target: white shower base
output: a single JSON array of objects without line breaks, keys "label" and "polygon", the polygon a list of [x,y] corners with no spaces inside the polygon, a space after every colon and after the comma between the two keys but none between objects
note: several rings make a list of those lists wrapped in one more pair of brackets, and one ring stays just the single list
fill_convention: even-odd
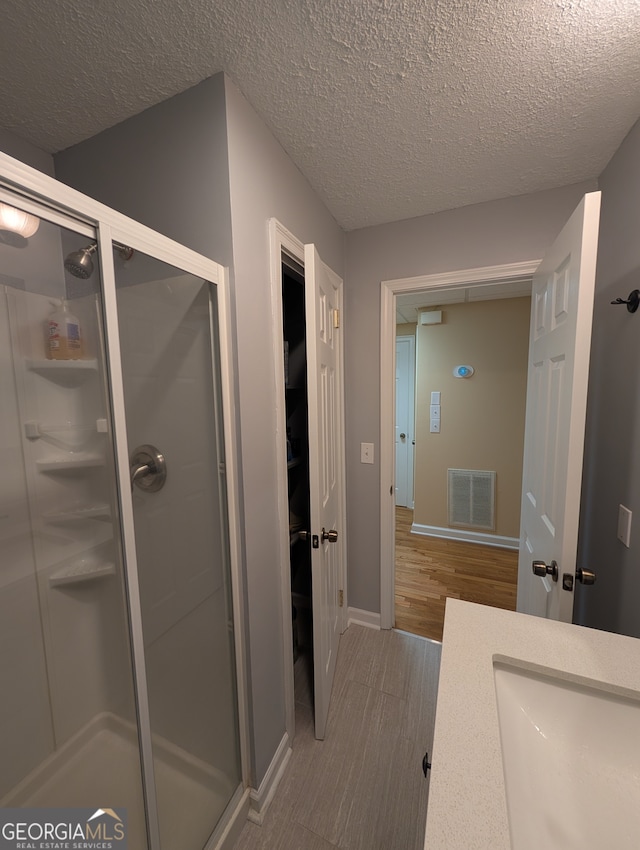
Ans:
[{"label": "white shower base", "polygon": [[[141,850],[146,847],[144,813],[141,788],[137,732],[133,725],[110,713],[104,713],[97,716],[69,741],[34,770],[0,801],[0,807],[122,807],[127,809],[129,848]],[[154,736],[154,767],[163,850],[202,850],[237,787],[214,768],[164,739]]]}]

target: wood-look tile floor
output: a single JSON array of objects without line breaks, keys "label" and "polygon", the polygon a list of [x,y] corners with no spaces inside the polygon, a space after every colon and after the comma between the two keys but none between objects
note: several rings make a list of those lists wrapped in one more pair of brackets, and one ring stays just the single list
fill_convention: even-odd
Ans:
[{"label": "wood-look tile floor", "polygon": [[296,663],[296,730],[292,755],[261,827],[247,821],[233,850],[423,850],[429,780],[422,773],[422,759],[426,751],[431,753],[441,645],[396,631],[380,631],[352,625],[341,638],[325,741],[315,741],[307,675],[299,671],[300,658]]},{"label": "wood-look tile floor", "polygon": [[518,553],[513,550],[410,534],[413,513],[410,509],[396,507],[395,611],[395,627],[434,640],[442,640],[446,597],[452,597],[515,611],[516,600]]}]

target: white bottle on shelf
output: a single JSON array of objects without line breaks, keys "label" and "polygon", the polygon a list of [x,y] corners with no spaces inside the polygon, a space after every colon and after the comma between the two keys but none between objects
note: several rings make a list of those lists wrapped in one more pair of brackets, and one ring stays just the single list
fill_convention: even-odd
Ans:
[{"label": "white bottle on shelf", "polygon": [[60,303],[52,302],[55,309],[46,320],[46,353],[48,359],[63,360],[81,359],[83,355],[83,344],[80,323],[77,317],[71,312],[67,301],[63,299]]}]

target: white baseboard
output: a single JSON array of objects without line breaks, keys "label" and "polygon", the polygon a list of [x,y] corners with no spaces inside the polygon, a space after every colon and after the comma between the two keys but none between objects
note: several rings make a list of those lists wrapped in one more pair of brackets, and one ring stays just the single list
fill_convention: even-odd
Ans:
[{"label": "white baseboard", "polygon": [[380,630],[381,617],[380,613],[372,612],[357,608],[349,607],[348,610],[348,625],[356,624],[375,629]]},{"label": "white baseboard", "polygon": [[249,789],[239,789],[227,808],[211,837],[205,845],[204,850],[232,850],[236,843],[248,817],[250,803],[249,794]]},{"label": "white baseboard", "polygon": [[292,752],[288,734],[286,732],[281,741],[269,767],[258,789],[250,789],[250,806],[247,819],[258,825],[262,825],[266,812],[272,800]]},{"label": "white baseboard", "polygon": [[519,550],[519,539],[515,538],[463,529],[456,529],[445,527],[437,527],[423,524],[413,523],[411,527],[411,533],[424,536],[428,536],[478,544],[500,548]]}]

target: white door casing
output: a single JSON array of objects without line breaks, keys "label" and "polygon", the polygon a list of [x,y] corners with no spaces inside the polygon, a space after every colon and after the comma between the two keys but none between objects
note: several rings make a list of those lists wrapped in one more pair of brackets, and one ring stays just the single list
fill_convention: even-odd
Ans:
[{"label": "white door casing", "polygon": [[[311,529],[314,672],[315,734],[317,739],[324,739],[342,620],[339,594],[344,587],[345,545],[343,374],[341,330],[338,326],[342,303],[342,280],[322,262],[313,243],[305,246],[305,308],[306,312],[310,499]],[[325,536],[331,531],[337,531],[337,540],[333,542]]]},{"label": "white door casing", "polygon": [[380,614],[380,628],[388,629],[394,626],[395,538],[394,484],[395,480],[395,359],[396,297],[405,294],[414,294],[424,290],[429,291],[493,284],[516,283],[531,279],[540,262],[539,258],[510,264],[459,270],[445,273],[382,281],[381,286],[380,362],[380,548],[381,556],[380,577],[381,581]]},{"label": "white door casing", "polygon": [[415,336],[397,336],[396,341],[396,414],[395,429],[396,461],[395,490],[396,494],[395,505],[413,508],[414,490],[414,441],[415,425],[414,402],[415,358]]},{"label": "white door casing", "polygon": [[[570,622],[573,614],[573,580],[576,570],[576,562],[588,377],[600,203],[600,192],[593,192],[585,196],[541,262],[533,281],[524,458],[517,611]],[[532,560],[557,563],[558,580],[554,581],[551,574],[541,577],[533,575]],[[563,589],[563,574],[570,576],[571,589]]]}]

